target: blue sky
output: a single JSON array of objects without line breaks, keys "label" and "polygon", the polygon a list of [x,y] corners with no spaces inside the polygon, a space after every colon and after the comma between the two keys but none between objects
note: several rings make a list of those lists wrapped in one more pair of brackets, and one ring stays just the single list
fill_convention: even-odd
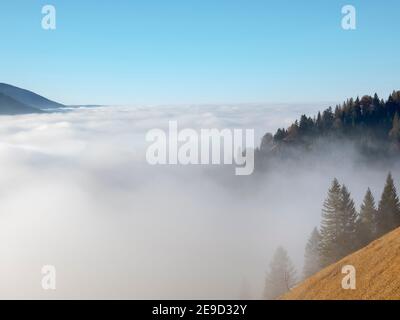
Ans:
[{"label": "blue sky", "polygon": [[[0,51],[0,81],[27,88],[66,104],[158,104],[264,102],[305,102],[340,101],[348,97],[377,92],[385,98],[393,89],[400,89],[399,72],[400,43],[398,39],[400,2],[396,0],[341,1],[249,0],[118,0],[111,1],[76,0],[2,0],[0,4],[0,36],[2,45]],[[47,32],[41,28],[41,8],[47,4],[53,4],[57,10],[57,30]],[[346,31],[341,28],[341,7],[351,3],[357,10],[357,30]]]}]

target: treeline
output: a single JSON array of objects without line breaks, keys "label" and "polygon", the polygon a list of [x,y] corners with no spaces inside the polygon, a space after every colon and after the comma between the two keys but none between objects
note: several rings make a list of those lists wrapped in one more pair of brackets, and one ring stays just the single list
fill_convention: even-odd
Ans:
[{"label": "treeline", "polygon": [[367,190],[362,204],[359,211],[356,210],[355,205],[350,193],[345,185],[340,185],[337,179],[334,179],[330,188],[322,210],[322,220],[319,230],[315,228],[310,237],[306,247],[305,254],[304,277],[307,278],[322,268],[335,262],[357,250],[367,245],[372,241],[400,226],[400,205],[399,200],[392,176],[389,172],[378,206],[377,207],[374,198],[370,189]]},{"label": "treeline", "polygon": [[308,145],[317,139],[322,137],[349,138],[357,138],[364,148],[368,148],[371,140],[387,141],[387,146],[399,150],[400,142],[400,123],[399,119],[400,111],[400,91],[394,91],[386,101],[379,98],[377,94],[373,96],[365,96],[361,98],[349,99],[342,104],[338,105],[334,108],[330,107],[313,117],[302,116],[286,129],[284,128],[278,129],[274,135],[268,133],[264,136],[260,147],[260,151],[267,151],[271,149],[271,145],[300,145],[304,144]]},{"label": "treeline", "polygon": [[[320,227],[313,230],[306,245],[302,279],[308,278],[323,268],[364,247],[374,240],[400,226],[400,203],[392,176],[389,172],[378,206],[376,205],[373,194],[368,187],[359,211],[357,209],[349,191],[345,185],[341,185],[338,180],[334,179],[324,202]],[[264,294],[264,299],[273,299],[290,290],[297,281],[296,272],[285,249],[279,246],[274,255],[266,278]]]}]

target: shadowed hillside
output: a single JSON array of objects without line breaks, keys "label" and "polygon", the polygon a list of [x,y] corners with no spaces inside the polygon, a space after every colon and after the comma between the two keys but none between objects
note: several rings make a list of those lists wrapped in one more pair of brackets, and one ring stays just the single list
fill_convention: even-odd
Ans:
[{"label": "shadowed hillside", "polygon": [[34,108],[41,109],[61,108],[66,106],[50,100],[30,91],[13,86],[8,84],[0,83],[0,93],[6,95],[19,102],[23,104]]},{"label": "shadowed hillside", "polygon": [[24,114],[37,113],[41,113],[44,112],[40,110],[26,105],[22,103],[17,101],[12,98],[1,93],[0,94],[0,115],[13,115]]},{"label": "shadowed hillside", "polygon": [[[284,300],[382,300],[395,300],[400,299],[400,228],[399,228],[373,242],[364,248],[348,256],[336,263],[327,267],[298,285],[289,292],[280,298]],[[350,265],[355,266],[356,272],[356,290],[346,290],[342,288],[342,280],[346,275],[341,272],[343,266]]]}]

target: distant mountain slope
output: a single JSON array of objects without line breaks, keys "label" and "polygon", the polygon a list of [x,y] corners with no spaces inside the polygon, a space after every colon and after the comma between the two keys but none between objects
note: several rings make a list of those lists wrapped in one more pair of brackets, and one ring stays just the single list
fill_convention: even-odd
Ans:
[{"label": "distant mountain slope", "polygon": [[[400,300],[400,228],[389,233],[362,249],[346,257],[340,261],[324,269],[300,284],[282,297],[283,300],[387,300]],[[344,265],[353,265],[356,269],[356,290],[344,290],[341,285],[342,279],[346,276],[340,272]]]},{"label": "distant mountain slope", "polygon": [[0,93],[1,93],[27,106],[39,109],[60,108],[65,106],[59,103],[50,100],[30,91],[13,86],[8,84],[0,83]]},{"label": "distant mountain slope", "polygon": [[1,93],[0,94],[0,115],[13,115],[24,114],[37,113],[41,113],[44,112],[40,110],[26,105],[22,103],[17,101],[12,98]]}]

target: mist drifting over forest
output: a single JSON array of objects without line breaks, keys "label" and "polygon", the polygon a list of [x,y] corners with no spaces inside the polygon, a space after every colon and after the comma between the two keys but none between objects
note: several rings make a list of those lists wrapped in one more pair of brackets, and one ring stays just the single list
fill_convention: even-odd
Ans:
[{"label": "mist drifting over forest", "polygon": [[[0,179],[0,249],[2,253],[0,268],[0,298],[234,298],[260,298],[269,261],[276,247],[281,244],[286,247],[300,274],[303,261],[304,245],[312,229],[319,224],[322,204],[333,176],[347,185],[358,207],[368,186],[379,198],[387,172],[391,170],[397,183],[400,178],[399,167],[376,164],[372,166],[362,163],[351,145],[340,144],[325,153],[274,165],[273,169],[247,178],[238,177],[223,167],[183,166],[150,166],[145,162],[146,132],[154,128],[167,128],[169,119],[177,120],[180,128],[254,128],[258,144],[265,133],[287,126],[304,113],[312,115],[326,106],[281,105],[208,106],[120,107],[78,108],[67,112],[6,117],[0,118],[0,163],[3,170]],[[42,291],[40,269],[47,263],[57,267],[57,291],[50,292]]]}]

